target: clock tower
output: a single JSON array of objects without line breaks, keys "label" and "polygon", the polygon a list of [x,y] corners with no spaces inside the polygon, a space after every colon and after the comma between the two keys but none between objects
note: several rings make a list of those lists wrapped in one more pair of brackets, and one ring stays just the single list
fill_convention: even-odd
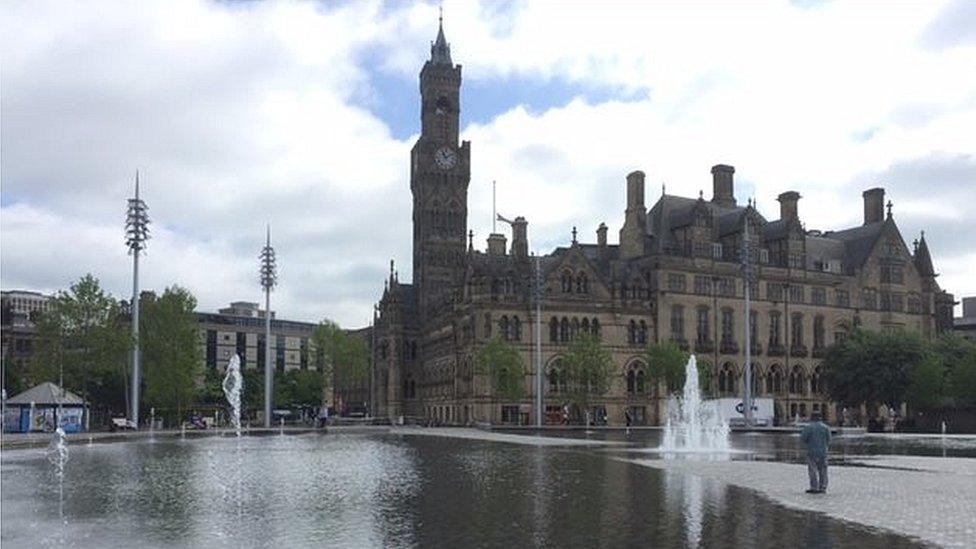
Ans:
[{"label": "clock tower", "polygon": [[451,309],[456,290],[461,285],[464,270],[467,203],[467,189],[470,179],[470,143],[459,143],[459,129],[461,65],[453,65],[441,22],[436,41],[431,45],[431,56],[420,71],[421,115],[421,134],[411,151],[411,188],[413,199],[413,276],[419,295],[419,311],[422,322],[426,323]]}]

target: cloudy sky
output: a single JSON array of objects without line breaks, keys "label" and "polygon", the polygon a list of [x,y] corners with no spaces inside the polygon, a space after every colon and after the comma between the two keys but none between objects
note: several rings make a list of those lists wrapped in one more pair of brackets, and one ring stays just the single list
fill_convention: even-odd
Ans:
[{"label": "cloudy sky", "polygon": [[[437,31],[438,3],[244,1],[5,2],[0,16],[2,131],[2,267],[0,283],[4,289],[59,290],[89,271],[119,298],[131,292],[131,263],[123,243],[124,209],[138,168],[153,222],[142,287],[158,290],[175,283],[193,290],[203,310],[215,310],[233,300],[259,301],[257,257],[270,221],[281,270],[273,306],[285,318],[315,321],[328,316],[349,327],[367,324],[393,257],[403,281],[412,278],[408,151],[419,131],[418,73]],[[649,206],[665,184],[669,194],[710,195],[710,165],[734,164],[739,201],[754,196],[767,217],[778,217],[777,194],[787,190],[801,191],[800,214],[809,229],[839,229],[862,223],[861,190],[884,185],[902,233],[909,242],[925,229],[942,285],[959,296],[976,292],[976,2],[825,2],[805,1],[763,3],[445,2],[445,28],[455,62],[463,65],[462,138],[473,142],[469,224],[482,246],[490,229],[491,181],[497,179],[499,212],[528,218],[531,246],[541,252],[566,243],[575,224],[588,242],[601,220],[610,225],[612,243],[623,219],[625,174],[637,168],[647,172]]]}]

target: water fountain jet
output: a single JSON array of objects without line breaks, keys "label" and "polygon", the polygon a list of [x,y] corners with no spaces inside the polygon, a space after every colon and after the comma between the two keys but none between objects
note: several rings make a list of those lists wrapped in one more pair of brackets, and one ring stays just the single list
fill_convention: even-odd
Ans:
[{"label": "water fountain jet", "polygon": [[701,398],[696,357],[691,355],[686,365],[686,374],[682,397],[680,401],[672,397],[669,401],[669,408],[661,445],[659,450],[666,452],[710,452],[723,453],[729,451],[729,427],[727,422],[720,418],[716,410]]},{"label": "water fountain jet", "polygon": [[240,369],[240,357],[235,353],[230,359],[222,386],[225,396],[231,409],[231,422],[239,439],[241,435],[241,424],[240,420],[241,404],[241,395],[243,388],[243,380]]}]

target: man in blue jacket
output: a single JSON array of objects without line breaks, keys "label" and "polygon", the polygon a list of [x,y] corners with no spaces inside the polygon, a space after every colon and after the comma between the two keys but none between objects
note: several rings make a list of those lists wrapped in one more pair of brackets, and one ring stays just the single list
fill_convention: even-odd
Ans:
[{"label": "man in blue jacket", "polygon": [[807,447],[807,455],[810,486],[806,493],[825,493],[828,481],[827,470],[827,454],[830,438],[830,430],[821,420],[821,416],[817,411],[811,414],[811,422],[805,426],[801,433],[801,439]]}]

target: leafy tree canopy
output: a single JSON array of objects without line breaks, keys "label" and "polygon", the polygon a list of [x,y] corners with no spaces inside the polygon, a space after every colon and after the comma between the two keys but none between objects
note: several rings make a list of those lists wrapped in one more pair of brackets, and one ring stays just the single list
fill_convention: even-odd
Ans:
[{"label": "leafy tree canopy", "polygon": [[565,391],[570,402],[584,410],[588,407],[591,396],[605,393],[609,388],[614,372],[612,357],[609,351],[604,348],[596,336],[589,334],[580,334],[570,345],[566,355],[563,360]]},{"label": "leafy tree canopy", "polygon": [[181,417],[183,410],[193,402],[201,372],[201,355],[198,343],[198,327],[195,315],[196,299],[188,290],[175,286],[165,289],[162,296],[144,296],[140,301],[140,343],[142,358],[142,369],[145,382],[144,401],[146,405],[174,413],[176,417]]},{"label": "leafy tree canopy", "polygon": [[127,356],[133,342],[120,303],[103,291],[97,278],[88,273],[67,290],[60,292],[50,300],[48,310],[37,317],[38,340],[30,375],[30,385],[46,381],[58,382],[59,366],[63,366],[63,384],[65,388],[79,394],[97,408],[124,413],[126,406],[126,382]]},{"label": "leafy tree canopy", "polygon": [[899,331],[889,332],[878,332],[856,329],[843,341],[830,347],[823,363],[824,379],[827,390],[832,399],[850,406],[868,405],[870,410],[879,404],[896,406],[905,401],[910,383],[910,373],[929,357],[926,344],[917,334]]},{"label": "leafy tree canopy", "polygon": [[[669,394],[680,394],[683,390],[686,378],[686,366],[691,354],[684,351],[673,341],[664,341],[647,347],[646,358],[648,363],[649,377],[655,383],[664,382]],[[696,362],[699,381],[699,387],[702,392],[708,392],[713,373],[711,363],[706,359],[698,358]]]},{"label": "leafy tree canopy", "polygon": [[518,400],[525,394],[524,364],[520,354],[513,346],[502,341],[498,338],[493,338],[478,350],[475,359],[475,363],[478,373],[489,375],[493,391],[501,398],[507,400]]}]

